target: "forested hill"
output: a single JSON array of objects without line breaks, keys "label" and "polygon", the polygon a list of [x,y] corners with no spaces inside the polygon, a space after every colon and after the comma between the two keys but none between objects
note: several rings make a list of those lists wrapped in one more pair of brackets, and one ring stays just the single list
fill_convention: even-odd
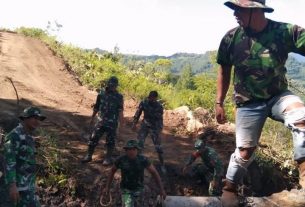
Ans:
[{"label": "forested hill", "polygon": [[[196,74],[209,71],[213,67],[211,55],[216,53],[216,51],[209,51],[204,54],[184,53],[177,53],[170,56],[166,56],[150,55],[152,56],[134,55],[124,54],[122,59],[124,63],[131,61],[155,62],[158,59],[167,59],[171,60],[172,64],[171,71],[176,74],[180,74],[185,65],[190,65],[192,69],[193,74]],[[288,77],[297,81],[301,81],[305,87],[305,57],[298,55],[294,54],[290,54],[286,64]],[[95,51],[103,53],[107,51],[96,48]]]},{"label": "forested hill", "polygon": [[184,67],[184,66],[189,65],[191,66],[192,70],[193,73],[196,74],[209,71],[212,67],[211,59],[210,57],[212,52],[209,51],[204,54],[184,53],[177,53],[170,56],[162,56],[154,55],[150,56],[132,55],[124,55],[122,60],[126,63],[131,60],[137,61],[152,62],[158,59],[167,59],[171,60],[172,63],[171,72],[178,74],[179,74]]},{"label": "forested hill", "polygon": [[[171,60],[172,64],[171,71],[176,74],[180,74],[185,65],[190,65],[192,69],[193,74],[196,74],[210,71],[213,67],[213,61],[211,55],[216,54],[216,51],[209,51],[204,54],[182,53],[177,53],[173,55],[169,56],[156,56],[158,55],[149,56],[127,55],[123,55],[123,62],[127,62],[131,60],[137,61],[152,62],[158,59],[163,58]],[[286,64],[288,78],[296,81],[305,87],[305,57],[294,54],[290,54]]]},{"label": "forested hill", "polygon": [[[151,56],[137,55],[127,54],[123,54],[121,59],[123,63],[123,64],[127,64],[132,61],[139,62],[147,63],[148,62],[154,62],[159,59],[166,59],[170,60],[172,64],[171,68],[171,72],[175,74],[180,74],[184,67],[189,65],[192,69],[193,74],[196,74],[209,71],[213,68],[211,55],[213,54],[216,55],[216,51],[208,51],[204,54],[186,53],[176,53],[170,56],[150,55]],[[108,52],[99,48],[96,48],[92,50],[96,52],[103,54]]]}]

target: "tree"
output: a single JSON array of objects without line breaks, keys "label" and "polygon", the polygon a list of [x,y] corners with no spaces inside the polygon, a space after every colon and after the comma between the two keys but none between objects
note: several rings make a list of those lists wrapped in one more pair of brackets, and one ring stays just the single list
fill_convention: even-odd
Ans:
[{"label": "tree", "polygon": [[195,86],[193,78],[192,69],[190,64],[188,64],[183,67],[183,68],[180,76],[177,82],[176,87],[178,90],[187,89],[195,89]]},{"label": "tree", "polygon": [[171,60],[162,58],[158,59],[154,62],[155,70],[154,76],[157,83],[161,84],[168,83],[170,82],[171,76],[171,72],[170,70],[172,66],[172,64]]}]

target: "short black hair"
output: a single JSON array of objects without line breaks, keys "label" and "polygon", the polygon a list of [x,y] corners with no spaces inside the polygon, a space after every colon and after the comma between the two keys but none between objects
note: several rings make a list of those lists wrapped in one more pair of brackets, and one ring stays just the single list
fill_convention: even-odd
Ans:
[{"label": "short black hair", "polygon": [[156,91],[150,91],[148,98],[149,97],[156,97],[154,98],[158,97],[158,92]]}]

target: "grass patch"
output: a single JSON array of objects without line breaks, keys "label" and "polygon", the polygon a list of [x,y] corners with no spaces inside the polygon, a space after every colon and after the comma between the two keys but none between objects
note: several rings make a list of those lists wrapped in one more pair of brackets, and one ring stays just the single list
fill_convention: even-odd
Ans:
[{"label": "grass patch", "polygon": [[39,136],[38,137],[37,158],[38,168],[37,183],[42,186],[57,186],[64,189],[67,185],[70,172],[67,161],[63,157],[59,149],[57,136],[55,133],[51,133],[43,129],[39,129],[38,132]]}]

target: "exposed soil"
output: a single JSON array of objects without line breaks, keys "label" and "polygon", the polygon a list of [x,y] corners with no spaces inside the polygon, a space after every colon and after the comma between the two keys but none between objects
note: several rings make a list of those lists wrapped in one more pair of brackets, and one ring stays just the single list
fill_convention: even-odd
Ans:
[{"label": "exposed soil", "polygon": [[[65,163],[67,173],[70,175],[66,187],[39,185],[38,190],[42,205],[48,206],[98,206],[101,191],[106,179],[110,167],[105,167],[101,164],[103,157],[103,138],[95,152],[92,163],[82,165],[80,161],[86,152],[86,136],[92,111],[91,105],[95,102],[96,92],[88,90],[85,86],[81,86],[74,76],[66,70],[64,62],[59,58],[44,44],[38,40],[12,33],[0,32],[0,71],[0,125],[7,131],[13,128],[18,121],[16,117],[20,110],[29,105],[39,106],[48,117],[42,126],[47,132],[56,134],[58,147],[62,155],[62,162]],[[201,183],[195,178],[188,176],[182,176],[181,170],[186,159],[193,149],[194,136],[185,134],[183,119],[178,119],[170,113],[165,113],[164,120],[164,129],[162,135],[164,152],[167,170],[167,175],[161,174],[168,195],[207,195],[207,186]],[[217,150],[226,167],[230,156],[233,151],[235,145],[233,133],[229,131],[223,130],[207,143]],[[131,118],[136,110],[137,102],[131,99],[125,98],[125,108],[124,113],[126,125],[119,134],[117,142],[117,156],[123,153],[122,147],[126,140],[137,136],[130,128]],[[146,200],[149,205],[153,205],[158,191],[153,180],[148,173],[145,179],[146,185]],[[149,136],[146,141],[145,155],[149,157],[158,168],[158,160]],[[112,193],[115,206],[120,204],[118,185],[120,177],[117,173]],[[16,101],[16,94],[8,77],[12,80],[17,90],[20,102],[18,107]],[[41,168],[40,175],[46,175],[46,169]]]}]

